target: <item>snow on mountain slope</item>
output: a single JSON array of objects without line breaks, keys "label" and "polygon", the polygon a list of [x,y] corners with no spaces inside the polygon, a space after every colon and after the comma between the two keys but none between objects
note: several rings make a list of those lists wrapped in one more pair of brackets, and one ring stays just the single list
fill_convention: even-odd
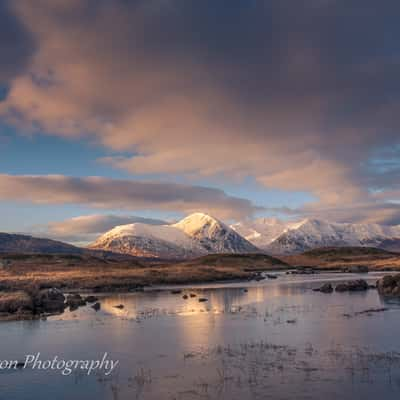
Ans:
[{"label": "snow on mountain slope", "polygon": [[400,241],[400,226],[391,227],[374,224],[357,224],[331,223],[326,221],[314,219],[308,219],[298,222],[283,222],[276,219],[260,219],[253,221],[239,222],[230,227],[218,220],[206,214],[200,213],[195,213],[172,225],[150,225],[142,223],[136,223],[116,227],[103,235],[89,247],[99,249],[140,256],[167,258],[190,258],[211,253],[250,253],[264,251],[271,254],[293,254],[320,247],[345,246],[360,246],[381,247],[396,244]]},{"label": "snow on mountain slope", "polygon": [[220,221],[206,214],[195,212],[172,226],[185,233],[190,237],[209,253],[248,253],[257,252],[260,250],[232,229]]},{"label": "snow on mountain slope", "polygon": [[230,227],[247,240],[259,248],[265,248],[274,240],[286,230],[292,224],[287,222],[282,221],[276,218],[260,218],[255,220],[251,221],[250,220],[236,223],[230,226]]},{"label": "snow on mountain slope", "polygon": [[115,227],[98,238],[89,248],[99,249],[138,256],[164,258],[187,258],[202,255],[207,253],[201,247],[182,231],[170,225],[152,225],[141,223],[134,223]]},{"label": "snow on mountain slope", "polygon": [[139,223],[118,226],[105,233],[92,244],[89,248],[98,249],[139,256],[166,258],[189,258],[204,255],[210,253],[240,253],[257,252],[258,249],[227,226],[214,218],[205,214],[195,213],[172,225],[151,225]]},{"label": "snow on mountain slope", "polygon": [[371,224],[330,223],[326,221],[313,219],[307,219],[298,224],[290,226],[264,249],[273,254],[289,254],[302,252],[313,248],[335,246],[361,246],[380,247],[381,243],[389,239],[400,238],[400,226],[391,227]]}]

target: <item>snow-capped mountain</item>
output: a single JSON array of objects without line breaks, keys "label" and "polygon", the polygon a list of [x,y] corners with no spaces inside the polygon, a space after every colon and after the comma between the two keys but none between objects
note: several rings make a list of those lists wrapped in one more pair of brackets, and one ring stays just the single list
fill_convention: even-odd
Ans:
[{"label": "snow-capped mountain", "polygon": [[185,233],[209,253],[248,253],[260,251],[259,249],[228,226],[220,221],[206,214],[195,212],[172,226]]},{"label": "snow-capped mountain", "polygon": [[307,219],[295,224],[295,223],[288,225],[286,229],[266,246],[262,249],[272,254],[288,254],[299,253],[307,250],[321,247],[340,246],[358,246],[381,247],[385,241],[400,238],[400,226],[396,226],[392,227],[373,224],[332,223],[326,221],[314,219]]},{"label": "snow-capped mountain", "polygon": [[243,221],[244,222],[238,222],[230,226],[234,230],[243,237],[257,247],[262,249],[267,247],[271,242],[277,238],[289,227],[294,224],[286,222],[280,220],[276,218],[259,218],[259,219]]},{"label": "snow-capped mountain", "polygon": [[200,246],[181,230],[171,225],[152,225],[141,223],[134,223],[115,227],[101,236],[92,244],[89,247],[93,249],[98,249],[144,257],[171,258],[186,258],[198,256],[207,253]]},{"label": "snow-capped mountain", "polygon": [[195,213],[172,225],[150,225],[139,223],[118,226],[107,232],[97,239],[89,248],[99,249],[138,256],[166,258],[189,258],[212,253],[239,253],[258,252],[257,248],[226,225],[211,216],[200,213]]}]

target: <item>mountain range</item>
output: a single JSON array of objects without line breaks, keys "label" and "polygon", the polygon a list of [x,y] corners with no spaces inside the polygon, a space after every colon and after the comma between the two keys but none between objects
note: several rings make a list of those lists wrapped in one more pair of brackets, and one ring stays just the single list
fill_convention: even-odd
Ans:
[{"label": "mountain range", "polygon": [[195,213],[174,224],[168,225],[149,225],[137,223],[116,227],[99,238],[90,248],[125,253],[138,256],[169,258],[189,258],[212,253],[249,253],[262,252],[275,255],[294,254],[317,248],[328,247],[375,247],[393,250],[400,249],[400,226],[386,226],[375,224],[365,224],[333,223],[316,219],[306,219],[299,222],[286,222],[273,218],[263,218],[252,221],[239,222],[229,226],[211,216],[201,213]]},{"label": "mountain range", "polygon": [[287,222],[272,218],[262,218],[251,221],[238,222],[229,226],[223,222],[209,215],[202,213],[194,213],[173,224],[163,224],[157,225],[140,222],[117,226],[102,235],[85,249],[61,242],[48,239],[40,239],[24,235],[0,233],[0,253],[43,253],[76,254],[89,252],[111,256],[119,254],[140,257],[167,259],[188,259],[211,254],[221,254],[225,253],[238,254],[263,253],[274,255],[286,255],[302,253],[308,250],[327,247],[373,247],[393,251],[400,251],[400,226],[386,226],[375,224],[334,223],[316,219],[307,219],[297,222]]},{"label": "mountain range", "polygon": [[231,225],[233,229],[262,250],[272,254],[294,254],[317,248],[328,247],[373,247],[394,250],[400,250],[400,226],[386,226],[375,224],[368,224],[334,223],[316,219],[306,219],[299,222],[289,222],[285,223],[275,219],[260,219],[253,221]]}]

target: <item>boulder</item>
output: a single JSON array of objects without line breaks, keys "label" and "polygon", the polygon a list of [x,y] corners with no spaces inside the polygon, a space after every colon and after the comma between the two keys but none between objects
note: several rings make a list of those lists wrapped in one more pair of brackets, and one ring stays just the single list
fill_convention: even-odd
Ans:
[{"label": "boulder", "polygon": [[33,300],[35,309],[35,313],[39,314],[42,313],[54,313],[63,312],[65,308],[65,297],[59,289],[53,288],[48,289],[40,290],[35,296]]},{"label": "boulder", "polygon": [[91,306],[96,312],[100,310],[101,306],[102,305],[98,302],[97,302]]},{"label": "boulder", "polygon": [[65,303],[70,309],[70,311],[73,311],[77,309],[82,306],[84,306],[86,305],[86,301],[84,300],[80,294],[72,294],[67,296],[66,303]]},{"label": "boulder", "polygon": [[348,291],[348,287],[346,283],[341,283],[337,285],[336,284],[335,291],[338,292],[343,292]]},{"label": "boulder", "polygon": [[84,299],[85,302],[88,303],[94,303],[98,301],[98,298],[96,296],[90,295],[88,297],[87,295]]},{"label": "boulder", "polygon": [[260,281],[265,279],[267,278],[260,273],[261,272],[256,272],[253,278],[256,281]]},{"label": "boulder", "polygon": [[321,288],[314,289],[314,291],[318,291],[324,293],[331,293],[333,292],[333,288],[331,284],[329,283],[325,283],[325,284],[320,287]]},{"label": "boulder", "polygon": [[399,297],[400,295],[400,274],[395,274],[397,275],[389,275],[385,276],[377,281],[377,285],[378,293],[385,296],[392,296]]},{"label": "boulder", "polygon": [[338,284],[335,289],[336,292],[340,292],[351,291],[351,292],[356,291],[364,291],[369,289],[369,285],[368,284],[365,280],[361,279],[357,280],[354,280],[343,283]]}]

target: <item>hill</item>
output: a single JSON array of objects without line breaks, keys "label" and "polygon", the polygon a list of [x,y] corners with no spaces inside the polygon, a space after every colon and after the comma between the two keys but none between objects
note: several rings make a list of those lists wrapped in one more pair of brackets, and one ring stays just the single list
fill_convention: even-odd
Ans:
[{"label": "hill", "polygon": [[32,236],[18,234],[0,233],[0,253],[28,253],[32,254],[36,253],[45,254],[82,254],[84,250],[69,244],[49,239],[32,237]]},{"label": "hill", "polygon": [[264,254],[255,254],[252,253],[248,254],[214,254],[208,255],[184,262],[180,263],[183,265],[187,265],[201,267],[207,266],[224,267],[243,269],[247,271],[252,270],[269,270],[286,269],[291,267],[286,262],[277,258]]},{"label": "hill", "polygon": [[293,266],[308,266],[319,267],[325,269],[339,269],[363,266],[376,270],[387,269],[400,269],[400,254],[373,247],[327,247],[325,248],[320,248],[307,251],[301,254],[279,257],[284,261]]}]

